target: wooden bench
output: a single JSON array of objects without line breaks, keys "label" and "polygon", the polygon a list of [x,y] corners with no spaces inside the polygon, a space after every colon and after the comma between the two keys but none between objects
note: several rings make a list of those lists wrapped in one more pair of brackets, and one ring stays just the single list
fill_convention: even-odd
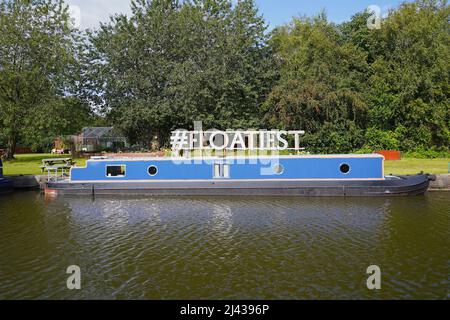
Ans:
[{"label": "wooden bench", "polygon": [[62,167],[71,167],[76,164],[75,163],[72,159],[73,158],[51,158],[47,159],[42,159],[42,164],[41,169],[43,173],[45,169],[49,167],[57,166]]},{"label": "wooden bench", "polygon": [[[58,176],[59,171],[61,171],[61,177],[65,177],[64,176],[68,170],[69,171],[71,167],[75,165],[75,162],[71,159],[73,158],[49,158],[47,159],[42,159],[42,165],[40,166],[41,170],[42,173],[47,172],[48,174],[48,179],[49,181],[52,177],[57,178]],[[54,176],[51,174],[54,173]]]}]

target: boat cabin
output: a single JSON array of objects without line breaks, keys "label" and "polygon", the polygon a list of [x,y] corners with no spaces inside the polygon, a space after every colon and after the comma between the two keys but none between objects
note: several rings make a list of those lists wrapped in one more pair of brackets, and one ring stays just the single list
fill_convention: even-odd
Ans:
[{"label": "boat cabin", "polygon": [[91,159],[87,161],[86,167],[72,167],[70,177],[70,182],[115,182],[119,181],[202,180],[371,180],[384,179],[383,164],[384,156],[376,154],[369,154],[365,155],[323,155],[289,156],[236,157],[184,158],[150,158],[144,159],[122,158],[107,158],[103,157]]}]

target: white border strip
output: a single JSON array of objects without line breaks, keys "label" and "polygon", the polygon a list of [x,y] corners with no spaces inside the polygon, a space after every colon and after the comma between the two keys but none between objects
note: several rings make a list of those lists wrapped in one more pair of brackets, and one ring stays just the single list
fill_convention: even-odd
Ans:
[{"label": "white border strip", "polygon": [[175,182],[226,182],[230,183],[238,181],[241,182],[249,182],[272,181],[286,181],[284,182],[293,181],[360,181],[381,180],[385,180],[385,178],[356,178],[338,179],[318,178],[313,179],[233,179],[223,180],[217,179],[191,180],[188,179],[184,180],[124,180],[120,181],[102,180],[85,180],[75,181],[63,180],[60,182],[65,183],[81,184],[84,183],[136,183],[143,182],[141,183],[154,182],[162,183]]},{"label": "white border strip", "polygon": [[379,154],[349,154],[347,155],[282,155],[278,156],[274,155],[260,156],[237,156],[215,157],[189,157],[191,158],[183,157],[145,157],[141,158],[127,157],[108,158],[98,159],[88,159],[87,161],[97,162],[116,161],[177,161],[181,161],[210,160],[222,160],[245,159],[282,159],[323,158],[384,158],[384,156]]}]

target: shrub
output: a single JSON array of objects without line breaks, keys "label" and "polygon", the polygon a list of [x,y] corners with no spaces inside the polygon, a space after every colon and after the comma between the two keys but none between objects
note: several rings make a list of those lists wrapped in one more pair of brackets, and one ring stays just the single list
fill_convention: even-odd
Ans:
[{"label": "shrub", "polygon": [[365,134],[365,143],[363,148],[367,150],[373,150],[371,151],[380,150],[399,150],[399,142],[396,133],[389,131],[383,131],[378,129],[372,128],[368,128]]}]

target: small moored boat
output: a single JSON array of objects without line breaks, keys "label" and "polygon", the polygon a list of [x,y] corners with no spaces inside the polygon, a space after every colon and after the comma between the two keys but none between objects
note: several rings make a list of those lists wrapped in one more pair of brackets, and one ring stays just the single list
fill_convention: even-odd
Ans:
[{"label": "small moored boat", "polygon": [[3,177],[3,166],[1,158],[0,160],[0,194],[5,194],[3,193],[11,192],[13,189],[13,181],[9,179]]},{"label": "small moored boat", "polygon": [[433,176],[425,174],[406,176],[384,176],[384,156],[376,154],[366,155],[322,155],[288,156],[232,157],[186,158],[111,158],[101,157],[88,160],[85,168],[72,167],[70,174],[71,178],[47,182],[46,193],[69,194],[145,194],[157,196],[324,196],[396,196],[417,195],[425,193]]}]

